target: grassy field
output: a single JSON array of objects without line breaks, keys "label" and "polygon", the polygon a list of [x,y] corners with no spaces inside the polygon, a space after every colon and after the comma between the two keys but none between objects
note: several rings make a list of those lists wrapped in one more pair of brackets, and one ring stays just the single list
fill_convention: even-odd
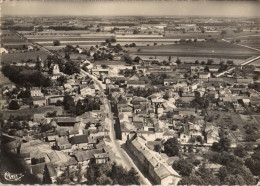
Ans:
[{"label": "grassy field", "polygon": [[1,37],[0,42],[4,44],[11,44],[18,43],[16,44],[23,43],[24,43],[24,40],[23,40],[15,34],[7,30],[6,30],[2,32],[2,36]]},{"label": "grassy field", "polygon": [[98,60],[100,61],[95,61],[95,64],[98,65],[115,65],[113,66],[120,65],[126,65],[126,62],[124,61],[120,61],[122,60],[117,61],[111,60],[113,61],[108,60],[110,61],[106,60]]},{"label": "grassy field", "polygon": [[252,47],[258,49],[260,49],[260,35],[256,36],[251,36],[238,38],[240,39],[240,44],[241,44]]},{"label": "grassy field", "polygon": [[210,42],[194,42],[176,45],[153,46],[137,47],[141,49],[141,52],[137,52],[136,48],[129,48],[129,52],[138,55],[163,55],[184,56],[202,56],[206,57],[210,56],[215,57],[225,57],[230,58],[228,57],[237,58],[246,58],[250,57],[254,55],[259,55],[259,52],[246,48],[228,43],[220,41],[216,43]]},{"label": "grassy field", "polygon": [[42,51],[29,51],[31,52],[17,53],[13,53],[3,54],[1,58],[1,63],[7,63],[24,60],[25,61],[29,59],[31,59],[35,60],[39,54],[39,57],[43,60],[44,60],[48,57],[47,56],[46,52]]},{"label": "grassy field", "polygon": [[61,107],[51,106],[44,106],[46,107],[41,107],[29,109],[24,109],[12,111],[13,110],[4,110],[0,111],[3,113],[3,118],[6,119],[7,119],[11,116],[9,115],[18,116],[28,116],[28,115],[32,116],[36,113],[45,113],[50,112],[57,111],[57,115],[58,113],[59,115],[63,113],[63,109]]}]

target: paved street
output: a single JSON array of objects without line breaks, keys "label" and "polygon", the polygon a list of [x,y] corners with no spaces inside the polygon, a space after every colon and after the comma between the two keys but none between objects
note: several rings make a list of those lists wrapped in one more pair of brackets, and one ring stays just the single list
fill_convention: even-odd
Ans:
[{"label": "paved street", "polygon": [[137,171],[140,178],[140,180],[139,180],[142,185],[152,185],[147,178],[146,179],[136,166],[132,160],[124,150],[122,149],[120,144],[118,140],[116,140],[114,127],[114,123],[113,116],[109,102],[107,98],[104,93],[104,88],[105,90],[106,86],[94,76],[88,73],[83,70],[81,70],[82,75],[86,75],[93,79],[97,84],[102,92],[103,98],[104,96],[104,101],[106,112],[110,113],[109,114],[109,119],[110,131],[109,135],[111,140],[112,148],[113,151],[117,158],[117,162],[127,169],[129,169],[133,167]]}]

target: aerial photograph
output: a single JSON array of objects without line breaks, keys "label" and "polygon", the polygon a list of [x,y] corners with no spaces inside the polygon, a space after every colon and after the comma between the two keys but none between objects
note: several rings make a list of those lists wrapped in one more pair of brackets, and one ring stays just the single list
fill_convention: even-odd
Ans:
[{"label": "aerial photograph", "polygon": [[59,185],[163,185],[260,185],[260,19],[260,1],[174,0],[1,0],[0,23],[0,124],[0,184]]}]

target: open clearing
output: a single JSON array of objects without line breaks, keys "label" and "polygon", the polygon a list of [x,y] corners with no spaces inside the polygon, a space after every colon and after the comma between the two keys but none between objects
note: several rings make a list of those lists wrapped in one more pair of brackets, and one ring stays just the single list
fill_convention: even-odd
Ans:
[{"label": "open clearing", "polygon": [[2,110],[3,116],[4,119],[8,119],[11,115],[16,116],[28,116],[28,115],[32,116],[36,113],[45,113],[50,112],[57,111],[57,114],[62,114],[63,110],[61,107],[51,106],[44,106],[46,107],[41,107],[29,109],[25,109],[15,110],[14,111],[10,110]]},{"label": "open clearing", "polygon": [[129,52],[138,55],[163,55],[184,56],[196,56],[215,57],[240,58],[245,59],[250,57],[254,55],[259,55],[259,52],[246,48],[228,43],[220,41],[216,43],[210,42],[194,42],[175,45],[153,46],[137,47],[141,49],[141,52],[137,52],[136,48],[129,48]]},{"label": "open clearing", "polygon": [[27,51],[29,52],[19,53],[13,53],[3,54],[1,57],[1,63],[5,63],[16,62],[23,60],[25,61],[29,59],[37,60],[36,59],[39,54],[39,57],[43,60],[44,60],[48,57],[47,56],[46,52],[42,51]]}]

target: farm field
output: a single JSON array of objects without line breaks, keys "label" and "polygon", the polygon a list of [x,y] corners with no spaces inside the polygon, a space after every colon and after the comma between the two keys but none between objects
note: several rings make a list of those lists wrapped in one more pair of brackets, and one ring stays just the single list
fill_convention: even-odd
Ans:
[{"label": "farm field", "polygon": [[250,64],[252,65],[260,67],[260,59],[257,60]]},{"label": "farm field", "polygon": [[229,58],[238,58],[245,59],[250,57],[254,55],[259,55],[259,52],[246,48],[221,41],[216,43],[210,42],[198,42],[194,43],[194,42],[182,44],[175,45],[159,46],[155,46],[137,47],[141,49],[141,51],[137,53],[137,49],[129,48],[129,52],[138,55],[159,55],[192,56],[216,57]]},{"label": "farm field", "polygon": [[[188,57],[180,56],[182,57],[176,56],[171,56],[171,61],[174,62],[178,59],[182,61],[183,62],[191,63],[196,61],[197,59],[199,62],[203,62],[202,61],[206,62],[209,60],[207,59],[212,59],[214,61],[213,64],[216,63],[223,61],[226,62],[228,60],[232,60],[235,65],[239,65],[245,62],[245,60],[243,59],[224,58],[208,57]],[[169,60],[169,56],[151,56],[153,55],[146,56],[140,55],[141,57],[146,58],[152,57],[157,59],[161,61],[165,60],[166,61],[167,61]],[[138,55],[130,55],[132,58],[133,59]]]},{"label": "farm field", "polygon": [[126,62],[125,61],[117,60],[108,60],[110,61],[106,60],[98,60],[100,61],[95,61],[94,64],[99,65],[110,65],[114,66],[121,65],[119,66],[123,65],[126,65]]},{"label": "farm field", "polygon": [[247,46],[255,48],[260,50],[260,35],[256,35],[254,36],[250,36],[242,37],[238,38],[240,39],[240,44],[246,45]]},{"label": "farm field", "polygon": [[48,56],[46,52],[42,51],[27,51],[29,52],[19,53],[14,53],[2,54],[1,59],[1,63],[7,63],[19,61],[23,60],[25,61],[29,59],[36,59],[36,58],[39,54],[39,57],[43,60],[45,60],[47,57]]},{"label": "farm field", "polygon": [[1,34],[0,42],[4,44],[13,44],[17,43],[17,44],[21,43],[25,43],[24,40],[23,40],[14,33],[11,32],[7,30],[3,30],[5,31],[2,31],[2,36]]}]

